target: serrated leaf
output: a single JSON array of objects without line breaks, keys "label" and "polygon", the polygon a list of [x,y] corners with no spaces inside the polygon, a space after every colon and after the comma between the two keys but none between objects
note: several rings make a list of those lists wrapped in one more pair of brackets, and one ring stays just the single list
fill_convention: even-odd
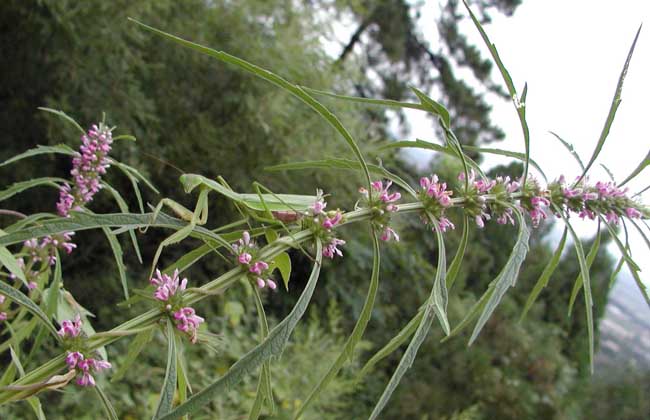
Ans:
[{"label": "serrated leaf", "polygon": [[272,330],[267,338],[233,364],[227,373],[201,391],[195,394],[184,403],[175,408],[172,412],[162,418],[164,420],[176,419],[196,411],[211,401],[215,395],[221,395],[242,380],[244,376],[259,366],[271,357],[280,355],[285,347],[293,330],[302,317],[312,297],[319,275],[322,262],[322,243],[317,238],[316,247],[315,263],[306,286],[289,315]]},{"label": "serrated leaf", "polygon": [[166,328],[168,344],[167,361],[166,369],[159,400],[154,417],[154,419],[159,419],[166,415],[171,411],[177,383],[176,356],[175,328],[172,322],[168,319]]},{"label": "serrated leaf", "polygon": [[373,243],[373,265],[369,287],[362,310],[350,336],[348,338],[342,350],[328,369],[308,395],[300,407],[293,420],[296,420],[300,418],[311,402],[318,398],[318,396],[336,376],[347,361],[352,359],[355,347],[362,338],[371,316],[375,301],[379,285],[380,252],[377,234],[373,229],[372,235]]},{"label": "serrated leaf", "polygon": [[0,167],[19,161],[26,158],[43,154],[55,154],[74,155],[75,151],[68,146],[64,144],[61,144],[53,146],[44,146],[38,145],[36,148],[30,149],[5,161],[0,163]]},{"label": "serrated leaf", "polygon": [[4,190],[0,191],[0,201],[5,200],[17,194],[29,189],[40,186],[50,186],[58,189],[59,187],[58,182],[63,183],[67,181],[61,178],[51,177],[43,177],[41,178],[37,178],[12,184],[10,187]]},{"label": "serrated leaf", "polygon": [[368,420],[373,420],[377,418],[387,403],[390,397],[406,372],[412,365],[419,349],[429,332],[434,319],[437,314],[436,302],[438,293],[438,288],[445,285],[446,265],[444,243],[442,239],[442,233],[436,223],[434,223],[439,245],[438,262],[434,284],[430,295],[426,303],[422,318],[407,348],[384,391],[375,406]]},{"label": "serrated leaf", "polygon": [[568,232],[567,228],[565,227],[562,237],[551,258],[548,262],[536,283],[527,300],[519,320],[521,323],[534,303],[541,292],[547,285],[552,275],[560,262],[561,256],[565,246]]},{"label": "serrated leaf", "polygon": [[519,224],[519,230],[516,242],[506,264],[494,280],[490,283],[494,285],[493,291],[490,295],[480,316],[470,338],[468,345],[470,345],[474,342],[492,314],[509,288],[514,287],[519,273],[520,268],[526,257],[529,248],[528,243],[530,233],[530,229],[527,225],[519,210],[513,209]]},{"label": "serrated leaf", "polygon": [[622,70],[620,74],[614,96],[611,103],[608,115],[598,141],[590,159],[584,169],[583,172],[576,182],[576,184],[582,180],[597,158],[600,153],[607,138],[621,100],[621,96],[623,85],[629,66],[640,32],[642,26],[640,26],[637,31],[633,42],[631,46]]}]

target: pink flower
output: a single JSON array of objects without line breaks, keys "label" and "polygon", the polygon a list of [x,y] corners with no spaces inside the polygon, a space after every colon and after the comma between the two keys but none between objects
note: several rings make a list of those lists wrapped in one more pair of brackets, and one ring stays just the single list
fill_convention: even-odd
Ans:
[{"label": "pink flower", "polygon": [[346,242],[343,240],[336,238],[332,238],[329,244],[324,248],[322,252],[323,256],[328,258],[333,259],[335,255],[342,257],[343,255],[341,251],[338,248],[339,245],[344,245]]},{"label": "pink flower", "polygon": [[504,224],[510,223],[515,226],[515,222],[512,216],[512,208],[506,208],[502,214],[495,221],[499,224],[506,225]]},{"label": "pink flower", "polygon": [[179,291],[185,291],[187,284],[187,277],[180,280],[178,268],[176,269],[172,275],[162,274],[157,268],[155,277],[150,279],[150,283],[158,287],[157,288],[154,293],[155,298],[161,301],[166,302]]},{"label": "pink flower", "polygon": [[627,209],[626,207],[626,214],[628,218],[640,218],[642,215],[642,213],[638,210],[632,207],[628,207]]},{"label": "pink flower", "polygon": [[277,287],[276,283],[271,279],[267,279],[266,282],[266,284],[270,289],[275,290]]},{"label": "pink flower", "polygon": [[387,226],[386,226],[380,238],[383,241],[389,241],[393,238],[397,243],[400,239],[397,233],[391,228]]},{"label": "pink flower", "polygon": [[77,351],[73,352],[69,352],[65,360],[66,363],[70,369],[74,369],[77,365],[79,362],[84,360],[84,358],[83,354]]},{"label": "pink flower", "polygon": [[7,318],[8,317],[6,312],[0,312],[0,322],[5,321]]},{"label": "pink flower", "polygon": [[95,386],[95,381],[93,377],[88,371],[83,371],[82,376],[77,379],[76,383],[80,386],[86,387]]},{"label": "pink flower", "polygon": [[450,197],[453,193],[453,191],[446,191],[447,186],[446,183],[439,183],[438,177],[434,173],[430,179],[425,177],[420,179],[420,185],[426,195],[437,200],[440,205],[444,207],[448,207],[452,204]]},{"label": "pink flower", "polygon": [[[398,192],[391,193],[388,191],[392,184],[392,181],[387,181],[385,187],[382,181],[375,181],[371,183],[372,189],[376,192],[380,201],[387,204],[386,209],[387,211],[392,212],[396,211],[398,207],[390,203],[393,203],[397,201],[401,198],[401,194]],[[359,191],[363,193],[367,196],[367,191],[363,188]]]},{"label": "pink flower", "polygon": [[30,281],[27,286],[27,287],[29,290],[33,290],[37,288],[38,286],[38,284],[36,282],[32,281]]},{"label": "pink flower", "polygon": [[617,214],[613,211],[608,211],[610,212],[606,213],[606,219],[608,223],[612,223],[616,225],[618,224],[619,220],[619,218]]},{"label": "pink flower", "polygon": [[317,189],[316,200],[309,208],[310,211],[312,216],[316,216],[322,214],[327,205],[323,198],[323,191],[319,189]]},{"label": "pink flower", "polygon": [[448,228],[449,229],[455,229],[455,225],[447,218],[443,216],[439,218],[439,222],[438,225],[440,229],[442,232],[446,232]]},{"label": "pink flower", "polygon": [[78,313],[73,320],[66,320],[62,321],[60,330],[58,331],[58,335],[64,338],[71,338],[79,336],[81,332],[82,321]]},{"label": "pink flower", "polygon": [[253,265],[249,267],[249,271],[252,273],[257,275],[261,275],[263,271],[268,270],[269,266],[266,262],[262,261],[256,261]]},{"label": "pink flower", "polygon": [[322,226],[328,231],[341,222],[342,218],[342,213],[337,211],[333,217],[326,217],[324,221],[322,222]]},{"label": "pink flower", "polygon": [[195,314],[195,310],[190,307],[184,307],[179,310],[173,314],[174,317],[177,322],[177,329],[184,332],[189,334],[191,343],[196,343],[197,339],[197,332],[199,325],[205,321],[203,318]]},{"label": "pink flower", "polygon": [[252,258],[251,254],[247,253],[248,252],[244,252],[238,256],[238,260],[240,264],[249,264]]},{"label": "pink flower", "polygon": [[3,304],[5,301],[6,297],[4,295],[0,294],[0,304]]}]

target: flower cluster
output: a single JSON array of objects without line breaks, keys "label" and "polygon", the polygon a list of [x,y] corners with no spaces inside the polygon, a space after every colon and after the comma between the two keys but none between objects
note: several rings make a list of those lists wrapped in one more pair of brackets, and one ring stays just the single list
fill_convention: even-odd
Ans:
[{"label": "flower cluster", "polygon": [[398,210],[397,201],[401,199],[401,194],[398,192],[390,192],[389,190],[392,185],[392,181],[387,181],[385,185],[381,180],[371,182],[371,192],[362,187],[358,189],[364,198],[368,207],[374,209],[376,213],[372,220],[382,231],[381,240],[388,241],[392,240],[399,241],[399,235],[389,225],[391,214]]},{"label": "flower cluster", "polygon": [[165,311],[170,313],[173,318],[177,328],[188,335],[192,343],[196,343],[199,325],[204,322],[204,318],[198,316],[193,308],[188,306],[183,305],[182,295],[187,286],[187,278],[179,279],[179,270],[175,270],[172,275],[164,274],[157,269],[154,277],[150,278],[150,283],[156,287],[154,294],[154,298],[162,303]]},{"label": "flower cluster", "polygon": [[255,258],[258,252],[258,248],[256,243],[252,241],[249,232],[244,231],[241,239],[231,245],[231,247],[236,256],[237,263],[244,266],[249,276],[257,285],[260,288],[268,287],[273,290],[277,289],[277,284],[270,277],[271,271],[269,264],[264,261]]},{"label": "flower cluster", "polygon": [[105,369],[112,368],[111,364],[107,361],[91,357],[89,357],[83,341],[82,322],[81,317],[77,314],[73,320],[64,320],[61,325],[58,335],[62,337],[68,349],[65,361],[70,370],[74,370],[80,375],[75,382],[79,385],[86,387],[91,386],[95,386],[95,380],[92,373],[98,373]]},{"label": "flower cluster", "polygon": [[82,144],[79,151],[73,157],[73,167],[70,173],[74,179],[73,187],[66,183],[61,189],[57,210],[61,216],[68,216],[71,210],[80,210],[81,206],[89,202],[101,187],[101,175],[105,174],[109,164],[108,154],[111,150],[112,138],[111,129],[99,122],[99,125],[93,125],[91,129],[81,137]]},{"label": "flower cluster", "polygon": [[[434,216],[441,231],[445,232],[449,229],[455,229],[454,225],[445,215],[445,210],[453,204],[451,198],[453,191],[447,189],[447,184],[439,181],[438,176],[434,174],[429,178],[423,176],[420,180],[421,191],[419,195],[421,201],[424,205],[425,212]],[[423,219],[428,222],[428,216]]]},{"label": "flower cluster", "polygon": [[343,221],[343,213],[339,210],[335,210],[326,212],[323,210],[327,207],[322,190],[317,190],[317,196],[315,201],[309,208],[303,223],[306,228],[311,228],[315,235],[320,238],[325,245],[322,251],[322,255],[328,258],[332,259],[336,256],[342,257],[344,253],[337,247],[345,244],[345,241],[334,236],[332,229]]},{"label": "flower cluster", "polygon": [[586,177],[577,180],[570,186],[562,176],[549,185],[549,193],[551,201],[577,214],[582,219],[587,218],[593,220],[600,214],[604,216],[608,223],[618,224],[620,217],[637,218],[644,217],[644,209],[636,202],[627,196],[628,188],[618,188],[613,182],[597,182],[593,185],[589,185]]}]

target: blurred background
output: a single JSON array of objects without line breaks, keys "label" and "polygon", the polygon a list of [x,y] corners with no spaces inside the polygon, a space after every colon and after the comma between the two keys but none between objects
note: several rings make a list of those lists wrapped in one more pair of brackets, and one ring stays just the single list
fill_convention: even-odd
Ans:
[{"label": "blurred background", "polygon": [[[136,135],[137,143],[119,142],[113,156],[140,169],[162,191],[159,196],[146,191],[145,199],[153,205],[166,196],[191,207],[196,197],[184,193],[177,179],[183,172],[225,177],[235,190],[248,191],[256,179],[275,192],[313,194],[317,186],[332,194],[329,207],[352,208],[361,180],[356,173],[339,171],[267,172],[265,166],[292,161],[350,156],[343,141],[313,112],[273,86],[209,58],[156,38],[127,21],[128,17],[253,62],[301,85],[350,95],[414,101],[409,85],[426,91],[450,110],[453,129],[464,144],[523,150],[520,128],[500,77],[460,1],[352,0],[211,0],[105,1],[5,0],[0,3],[0,161],[39,144],[80,144],[75,130],[37,109],[40,105],[63,110],[86,127],[105,116],[116,132]],[[525,319],[519,322],[524,303],[560,238],[552,220],[533,232],[530,251],[516,288],[510,290],[474,345],[468,348],[466,333],[441,345],[442,332],[434,328],[383,414],[386,419],[642,419],[650,416],[650,314],[627,272],[612,276],[618,257],[608,251],[606,235],[592,269],[598,352],[595,375],[589,374],[583,300],[578,299],[570,317],[566,306],[579,269],[569,246],[553,278]],[[564,172],[570,180],[579,171],[569,155],[547,130],[555,130],[587,158],[602,128],[619,73],[639,22],[650,15],[644,2],[536,2],[532,0],[474,0],[469,2],[497,46],[520,91],[529,82],[527,113],[531,127],[533,156],[552,179]],[[358,382],[354,379],[360,365],[403,327],[427,298],[435,274],[436,240],[416,217],[396,220],[402,242],[383,246],[380,291],[371,322],[354,359],[305,414],[310,419],[366,418],[398,363],[402,348]],[[311,307],[282,358],[272,365],[277,411],[274,418],[289,418],[335,357],[355,323],[368,288],[372,256],[367,228],[359,226],[343,230],[345,258],[326,265]],[[441,142],[433,120],[410,112],[398,112],[323,99],[355,136],[370,162],[379,162],[415,185],[420,176],[434,172],[453,183],[460,168],[457,162],[414,151],[396,154],[377,150],[388,141],[421,139]],[[216,350],[197,346],[187,348],[191,383],[197,391],[220,375],[259,340],[254,300],[245,290],[234,289],[197,306],[221,341]],[[117,308],[123,296],[111,252],[101,233],[86,232],[77,236],[78,250],[63,261],[65,287],[95,315],[95,329],[107,329],[142,311],[140,307]],[[619,113],[621,121],[615,122],[604,161],[621,180],[648,152],[640,115],[648,92],[649,42],[642,31]],[[473,229],[460,275],[450,293],[449,314],[452,325],[460,320],[503,266],[514,243],[515,229],[489,225],[483,230]],[[105,387],[122,419],[142,419],[152,413],[164,372],[166,343],[158,336],[123,380]],[[49,418],[93,418],[103,415],[86,390],[45,393],[42,403]],[[218,399],[193,418],[244,419],[254,399],[257,378],[253,376]],[[304,286],[310,267],[301,253],[294,253],[291,288],[267,295],[265,305],[273,323],[287,315]],[[37,176],[68,176],[68,159],[39,157],[0,171],[3,186]],[[140,237],[146,264],[140,266],[128,241],[123,241],[131,286],[145,287],[149,261],[166,232],[150,230]],[[6,200],[5,207],[27,213],[53,210],[59,193],[51,189],[42,189]],[[193,285],[204,284],[227,268],[217,257],[207,257],[186,273]],[[211,194],[209,227],[216,227],[237,219],[236,209],[225,200]],[[494,174],[520,175],[520,164],[474,155]],[[107,180],[127,197],[132,211],[138,211],[129,180],[109,170]],[[165,250],[161,265],[167,265],[199,244],[190,240]],[[0,408],[1,418],[31,418],[26,404]],[[125,356],[129,341],[122,340],[108,349],[110,360],[117,366]],[[109,197],[98,195],[91,208],[98,213],[117,211]],[[446,233],[448,254],[457,249],[460,231]],[[603,169],[596,170],[592,179],[608,179]],[[581,227],[581,232],[594,235],[595,224]],[[633,255],[646,262],[647,248]],[[585,236],[587,250],[593,240]]]}]

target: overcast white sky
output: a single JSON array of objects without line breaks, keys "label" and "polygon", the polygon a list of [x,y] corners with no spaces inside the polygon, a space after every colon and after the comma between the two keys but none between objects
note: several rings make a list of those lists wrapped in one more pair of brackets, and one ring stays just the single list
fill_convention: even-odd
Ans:
[{"label": "overcast white sky", "polygon": [[[519,92],[528,82],[527,117],[531,135],[531,155],[540,165],[551,180],[564,173],[569,180],[579,174],[579,167],[565,149],[547,131],[552,130],[571,143],[585,162],[589,159],[602,129],[626,55],[639,25],[645,21],[624,85],[622,101],[608,139],[597,162],[605,164],[619,181],[625,178],[647,154],[650,147],[650,135],[646,122],[650,92],[650,1],[646,0],[542,0],[525,0],[512,17],[494,14],[492,23],[484,28],[495,45]],[[523,152],[523,138],[515,110],[511,102],[495,99],[492,118],[507,134],[506,140],[494,146]],[[631,239],[635,258],[643,269],[642,278],[650,285],[650,252],[636,232]],[[410,120],[412,129],[409,137],[431,139],[431,123],[412,113]],[[468,18],[461,27],[474,43],[480,46],[486,57],[490,54]],[[437,16],[438,2],[430,2],[424,9],[421,24],[423,28]],[[650,167],[628,185],[636,192],[650,184]],[[591,180],[609,179],[604,170],[597,164],[591,172]],[[584,235],[594,234],[594,223],[577,223],[576,228]],[[506,162],[497,158],[487,158],[486,165]],[[434,46],[437,33],[426,34]],[[494,81],[502,82],[495,65]],[[646,193],[644,202],[648,202],[650,195]]]}]

